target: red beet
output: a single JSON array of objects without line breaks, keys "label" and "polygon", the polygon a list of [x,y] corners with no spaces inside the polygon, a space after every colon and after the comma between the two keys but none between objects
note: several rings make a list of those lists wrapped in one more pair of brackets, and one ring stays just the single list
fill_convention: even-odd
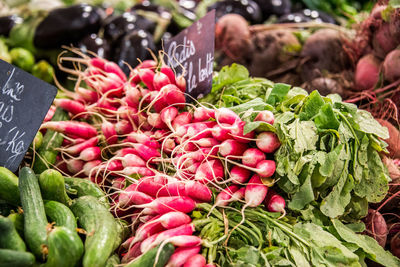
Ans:
[{"label": "red beet", "polygon": [[380,66],[381,64],[380,60],[372,54],[367,54],[360,59],[357,64],[355,74],[355,89],[360,91],[369,89],[373,88],[379,79]]}]

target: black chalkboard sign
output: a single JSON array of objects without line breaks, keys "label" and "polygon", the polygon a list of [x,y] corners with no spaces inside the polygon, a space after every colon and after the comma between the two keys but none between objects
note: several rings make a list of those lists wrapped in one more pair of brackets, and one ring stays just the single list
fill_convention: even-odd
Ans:
[{"label": "black chalkboard sign", "polygon": [[186,93],[190,94],[192,97],[197,98],[205,95],[211,91],[214,55],[215,25],[215,10],[213,10],[171,39],[164,47],[166,54],[164,58],[168,65],[174,69],[178,75],[184,73],[186,78],[187,88]]},{"label": "black chalkboard sign", "polygon": [[53,86],[12,65],[0,60],[0,156],[0,166],[4,166],[12,171],[16,171],[18,167],[36,134],[57,93],[57,89]]}]

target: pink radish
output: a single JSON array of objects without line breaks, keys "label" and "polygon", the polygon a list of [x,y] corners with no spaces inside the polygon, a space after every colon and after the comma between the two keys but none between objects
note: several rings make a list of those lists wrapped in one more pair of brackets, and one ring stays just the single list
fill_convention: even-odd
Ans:
[{"label": "pink radish", "polygon": [[[216,156],[218,150],[213,148],[200,148],[199,150],[187,153],[182,156],[182,158],[190,158],[198,162],[202,162],[203,160],[207,159],[211,156]],[[216,166],[219,167],[218,165]],[[219,163],[215,163],[217,164]]]},{"label": "pink radish", "polygon": [[249,148],[243,153],[242,162],[243,164],[250,167],[256,167],[259,162],[266,159],[266,157],[264,153],[260,150],[256,148]]},{"label": "pink radish", "polygon": [[195,230],[195,228],[193,224],[186,224],[178,227],[166,230],[157,234],[155,238],[152,236],[143,241],[141,247],[141,252],[143,253],[148,250],[156,246],[162,242],[167,239],[169,239],[175,236],[187,235],[191,235]]},{"label": "pink radish", "polygon": [[181,235],[175,236],[161,240],[163,239],[159,237],[162,235],[160,233],[160,236],[157,238],[155,243],[166,241],[172,244],[177,247],[190,247],[197,246],[201,245],[202,241],[202,240],[200,237],[191,235]]},{"label": "pink radish", "polygon": [[220,141],[224,141],[232,138],[230,129],[231,125],[222,123],[220,125],[216,125],[212,128],[211,132],[213,137],[217,140]]},{"label": "pink radish", "polygon": [[134,131],[127,136],[126,141],[134,143],[139,143],[155,149],[156,149],[160,148],[160,144],[151,137],[146,135],[146,134]]},{"label": "pink radish", "polygon": [[44,122],[50,121],[54,115],[56,108],[54,105],[52,105],[46,114],[45,119],[44,117]]},{"label": "pink radish", "polygon": [[94,169],[99,166],[102,162],[101,160],[92,160],[94,161],[86,162],[84,165],[82,169],[84,174],[87,176],[89,176]]},{"label": "pink radish", "polygon": [[102,70],[104,70],[106,62],[106,60],[102,58],[98,57],[95,57],[88,60],[88,65],[93,67],[98,68]]},{"label": "pink radish", "polygon": [[233,194],[234,193],[239,190],[239,187],[236,185],[232,185],[226,188],[217,195],[215,203],[215,206],[218,206],[223,207],[228,205]]},{"label": "pink radish", "polygon": [[103,134],[105,138],[105,140],[109,145],[116,144],[118,141],[117,131],[116,131],[115,127],[111,122],[104,120],[104,121],[101,126],[101,131]]},{"label": "pink radish", "polygon": [[98,137],[96,136],[89,139],[75,145],[63,149],[63,152],[67,153],[72,156],[74,156],[78,154],[83,150],[89,147],[93,147],[93,146],[97,145],[98,141]]},{"label": "pink radish", "polygon": [[254,131],[252,131],[244,135],[244,127],[246,123],[243,121],[241,121],[236,124],[236,127],[231,130],[231,134],[234,139],[240,142],[244,143],[248,143],[253,139],[255,135]]},{"label": "pink radish", "polygon": [[139,69],[138,72],[140,78],[142,82],[146,85],[149,90],[154,91],[155,89],[153,85],[155,72],[150,69]]},{"label": "pink radish", "polygon": [[166,266],[164,267],[180,267],[184,265],[188,260],[190,258],[195,255],[197,255],[200,251],[201,247],[199,246],[195,246],[197,247],[183,247],[177,248],[171,256]]},{"label": "pink radish", "polygon": [[267,110],[262,110],[264,111],[260,111],[255,118],[254,121],[262,121],[268,123],[272,125],[274,122],[274,115],[271,111]]},{"label": "pink radish", "polygon": [[280,195],[276,194],[270,198],[268,203],[267,206],[267,210],[271,212],[280,212],[283,214],[285,214],[286,213],[285,208],[285,200]]},{"label": "pink radish", "polygon": [[173,70],[168,66],[164,64],[163,64],[160,69],[160,72],[166,75],[168,78],[170,82],[170,83],[174,84],[176,83],[175,78],[175,74]]},{"label": "pink radish", "polygon": [[177,86],[181,92],[185,93],[186,89],[186,82],[185,78],[181,75],[176,78],[176,82],[175,82]]},{"label": "pink radish", "polygon": [[127,263],[133,259],[141,255],[140,246],[141,246],[141,242],[138,242],[133,245],[133,246],[129,248],[128,252],[122,257],[121,263]]},{"label": "pink radish", "polygon": [[85,122],[71,121],[49,121],[47,122],[46,122],[41,125],[41,129],[48,129],[63,133],[67,135],[70,135],[83,138],[88,139],[97,135],[97,131],[96,128]]},{"label": "pink radish", "polygon": [[137,108],[132,107],[125,105],[118,107],[117,113],[121,119],[128,120],[134,120],[132,121],[136,124],[138,124],[139,121],[138,112]]},{"label": "pink radish", "polygon": [[165,181],[163,179],[161,180],[154,177],[143,177],[137,181],[137,191],[143,192],[154,197],[157,197],[157,194],[160,189],[165,185]]},{"label": "pink radish", "polygon": [[162,197],[163,196],[186,196],[185,186],[183,182],[179,181],[173,181],[175,182],[170,182],[168,183],[160,189],[157,195],[158,196]]},{"label": "pink radish", "polygon": [[259,175],[255,174],[251,178],[248,183],[245,190],[245,198],[246,206],[252,207],[256,207],[262,203],[266,196],[268,191],[268,187],[267,187],[263,184]]},{"label": "pink radish", "polygon": [[156,149],[149,147],[145,145],[136,143],[131,145],[135,148],[137,154],[143,159],[147,162],[148,161],[152,158],[156,158],[161,156],[161,155]]},{"label": "pink radish", "polygon": [[[171,84],[169,84],[160,89],[166,92],[164,99],[168,106],[169,105],[175,105],[180,108],[183,108],[185,105],[186,101],[184,93],[178,89],[175,85]],[[180,104],[181,105],[176,105],[176,104]]]},{"label": "pink radish", "polygon": [[201,147],[206,147],[208,148],[213,147],[219,145],[219,141],[215,139],[210,137],[206,137],[196,141],[194,141],[192,142]]},{"label": "pink radish", "polygon": [[132,124],[128,120],[124,120],[120,119],[115,125],[115,129],[118,135],[125,135],[131,133],[133,130]]},{"label": "pink radish", "polygon": [[198,182],[206,183],[221,179],[224,177],[224,168],[222,164],[219,160],[211,160],[203,163],[199,166],[196,172],[195,176],[195,180],[200,181]]},{"label": "pink radish", "polygon": [[157,91],[158,91],[164,86],[171,83],[167,75],[161,72],[156,72],[154,76],[153,84],[153,88]]},{"label": "pink radish", "polygon": [[119,160],[110,160],[112,161],[108,161],[105,166],[103,167],[108,168],[103,170],[110,171],[122,171],[124,168],[121,161]]},{"label": "pink radish", "polygon": [[57,98],[53,102],[55,106],[60,107],[74,115],[81,114],[86,112],[86,110],[85,106],[81,103],[77,101],[74,100]]},{"label": "pink radish", "polygon": [[232,125],[237,123],[241,121],[240,117],[234,112],[231,110],[227,108],[220,108],[215,111],[215,119],[220,123],[224,123]]},{"label": "pink radish", "polygon": [[246,188],[244,187],[241,188],[232,194],[231,202],[232,201],[238,201],[244,199],[245,193]]},{"label": "pink radish", "polygon": [[194,122],[202,122],[211,119],[215,119],[215,112],[217,112],[213,109],[211,109],[204,107],[199,107],[197,108],[196,108],[193,115],[194,115]]},{"label": "pink radish", "polygon": [[183,266],[184,267],[204,267],[206,264],[206,260],[204,256],[200,254],[198,254],[191,257],[187,260]]},{"label": "pink radish", "polygon": [[176,116],[172,123],[172,128],[176,130],[179,126],[190,124],[192,121],[192,114],[188,112],[183,112]]},{"label": "pink radish", "polygon": [[138,156],[134,154],[127,154],[121,158],[122,164],[124,168],[127,167],[144,167],[146,166],[146,162],[141,158]]},{"label": "pink radish", "polygon": [[140,226],[135,232],[135,236],[132,241],[134,243],[145,240],[146,239],[151,236],[161,232],[162,231],[166,230],[165,229],[161,224],[159,221],[151,221],[151,220],[146,223]]},{"label": "pink radish", "polygon": [[116,177],[118,178],[114,178],[111,182],[113,190],[114,189],[116,189],[121,190],[125,188],[126,184],[126,179],[123,177]]},{"label": "pink radish", "polygon": [[153,221],[159,221],[164,228],[169,229],[175,228],[185,224],[190,224],[191,220],[190,216],[184,213],[180,212],[169,212],[162,215],[158,218]]},{"label": "pink radish", "polygon": [[230,156],[237,156],[241,155],[245,152],[248,147],[246,144],[244,144],[232,139],[228,139],[221,143],[221,144],[219,147],[219,151],[218,151],[223,157]]},{"label": "pink radish", "polygon": [[271,160],[263,160],[259,162],[258,163],[256,167],[256,173],[262,177],[271,177],[274,173],[276,168],[276,164],[275,161]]},{"label": "pink radish", "polygon": [[75,174],[81,171],[82,170],[85,163],[85,162],[79,159],[74,159],[66,161],[68,171],[73,174]]},{"label": "pink radish", "polygon": [[156,198],[153,202],[141,206],[146,209],[142,210],[144,214],[164,214],[173,211],[178,211],[186,213],[190,212],[195,208],[196,204],[192,199],[188,197],[183,196],[175,197],[162,197]]},{"label": "pink radish", "polygon": [[81,151],[81,152],[78,159],[80,159],[86,161],[86,162],[91,161],[98,159],[100,159],[101,155],[101,151],[100,147],[94,146],[96,147],[89,147]]},{"label": "pink radish", "polygon": [[210,189],[206,186],[198,182],[194,181],[188,181],[186,182],[185,183],[185,189],[187,196],[188,196],[196,200],[198,200],[204,202],[210,202],[212,197],[212,193]]},{"label": "pink radish", "polygon": [[229,180],[236,184],[242,184],[248,181],[249,177],[250,179],[251,172],[248,170],[239,166],[233,166],[230,172],[230,178]]},{"label": "pink radish", "polygon": [[104,71],[108,73],[113,73],[117,75],[121,80],[121,81],[125,82],[127,81],[127,77],[126,76],[124,73],[116,63],[109,61],[107,61],[104,65]]},{"label": "pink radish", "polygon": [[140,91],[135,87],[134,87],[127,83],[124,88],[125,92],[125,99],[128,106],[132,107],[137,108],[140,102],[140,100],[142,96]]},{"label": "pink radish", "polygon": [[120,207],[124,207],[134,205],[139,205],[146,204],[151,202],[155,199],[154,198],[144,193],[137,191],[136,192],[136,188],[135,184],[133,184],[129,186],[124,190],[123,190],[119,196],[118,200],[118,204]]},{"label": "pink radish", "polygon": [[75,91],[86,103],[91,104],[95,103],[98,101],[98,97],[99,97],[97,92],[92,90],[86,89],[81,87],[77,87],[75,90]]},{"label": "pink radish", "polygon": [[117,110],[117,108],[112,105],[111,104],[109,100],[104,98],[99,99],[96,104],[97,110],[104,114],[111,115],[115,114]]},{"label": "pink radish", "polygon": [[166,124],[163,122],[159,113],[150,113],[148,116],[147,120],[150,125],[154,128],[160,129],[164,129],[168,128]]},{"label": "pink radish", "polygon": [[276,151],[280,146],[280,142],[276,134],[272,132],[261,132],[257,137],[256,144],[258,148],[262,151],[266,153],[272,153]]},{"label": "pink radish", "polygon": [[162,122],[163,121],[172,131],[172,121],[177,117],[178,113],[178,109],[172,106],[163,109],[160,114]]},{"label": "pink radish", "polygon": [[128,166],[129,167],[125,167],[122,171],[121,170],[122,174],[129,176],[139,174],[137,175],[146,176],[150,176],[155,174],[154,171],[151,170],[145,167],[141,167],[135,166],[134,167]]},{"label": "pink radish", "polygon": [[123,148],[117,151],[116,153],[116,157],[122,157],[128,154],[137,154],[136,151],[136,149],[128,147],[127,148]]}]

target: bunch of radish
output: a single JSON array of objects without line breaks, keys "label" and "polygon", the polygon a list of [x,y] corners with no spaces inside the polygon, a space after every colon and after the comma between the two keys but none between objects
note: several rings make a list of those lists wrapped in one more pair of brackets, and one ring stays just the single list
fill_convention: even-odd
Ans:
[{"label": "bunch of radish", "polygon": [[[244,134],[245,122],[229,108],[211,108],[186,104],[185,93],[186,82],[182,76],[176,77],[172,69],[163,63],[158,64],[155,60],[144,61],[126,76],[116,64],[97,57],[90,58],[75,51],[80,57],[60,57],[60,68],[76,77],[77,81],[74,91],[62,90],[65,97],[54,100],[54,106],[64,108],[70,115],[70,121],[50,121],[55,107],[50,109],[40,130],[50,129],[64,134],[64,141],[55,167],[67,175],[88,178],[97,183],[107,192],[112,200],[112,210],[115,215],[130,222],[134,235],[124,243],[125,251],[122,262],[129,262],[150,249],[168,241],[178,247],[167,266],[205,266],[206,262],[200,251],[203,240],[194,235],[195,230],[189,215],[196,207],[196,203],[215,201],[214,207],[224,207],[235,201],[240,201],[247,207],[256,207],[264,203],[268,211],[284,213],[285,201],[280,195],[267,188],[275,171],[275,164],[272,153],[281,146],[277,137],[273,132],[250,133]],[[273,124],[275,115],[269,111],[261,111],[255,119]],[[75,69],[67,69],[61,64],[68,60],[79,66]],[[217,196],[213,200],[213,190]]]}]

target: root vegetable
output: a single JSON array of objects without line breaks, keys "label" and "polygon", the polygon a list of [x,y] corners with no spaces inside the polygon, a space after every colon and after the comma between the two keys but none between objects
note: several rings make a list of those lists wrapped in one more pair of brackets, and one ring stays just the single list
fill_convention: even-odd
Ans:
[{"label": "root vegetable", "polygon": [[355,87],[354,89],[362,91],[363,90],[367,90],[372,88],[378,83],[381,63],[379,59],[372,54],[367,54],[361,58],[358,62],[356,67],[354,81],[355,79]]},{"label": "root vegetable", "polygon": [[383,63],[383,73],[386,80],[390,82],[394,82],[400,79],[400,50],[396,49],[387,54]]},{"label": "root vegetable", "polygon": [[261,132],[257,137],[257,139],[256,144],[259,149],[265,153],[271,153],[275,152],[275,150],[279,148],[280,144],[280,142],[276,134],[272,132]]}]

